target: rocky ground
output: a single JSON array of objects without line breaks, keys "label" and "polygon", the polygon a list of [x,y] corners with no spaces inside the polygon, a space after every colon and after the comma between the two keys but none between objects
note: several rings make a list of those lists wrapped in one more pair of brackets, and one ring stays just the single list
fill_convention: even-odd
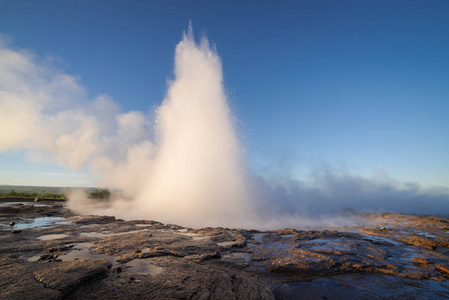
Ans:
[{"label": "rocky ground", "polygon": [[449,219],[433,217],[383,213],[363,215],[368,225],[304,231],[290,228],[273,231],[240,230],[225,228],[212,228],[192,229],[150,221],[126,221],[107,216],[79,216],[66,209],[64,203],[52,201],[29,202],[16,200],[0,203],[0,299],[256,299],[408,299],[449,298]]}]

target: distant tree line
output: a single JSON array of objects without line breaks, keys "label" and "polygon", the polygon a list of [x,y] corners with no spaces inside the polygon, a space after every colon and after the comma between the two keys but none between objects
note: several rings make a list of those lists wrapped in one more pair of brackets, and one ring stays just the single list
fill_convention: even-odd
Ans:
[{"label": "distant tree line", "polygon": [[109,200],[110,198],[111,193],[110,192],[108,189],[96,189],[94,190],[89,192],[89,198],[99,200]]},{"label": "distant tree line", "polygon": [[0,191],[0,198],[22,198],[24,199],[33,198],[53,199],[66,200],[66,195],[63,193],[54,193],[42,191],[43,192],[31,191],[20,191],[12,190],[10,191]]},{"label": "distant tree line", "polygon": [[[63,192],[51,192],[43,191],[41,192],[37,191],[15,190],[3,190],[5,191],[0,190],[0,198],[28,199],[32,199],[39,198],[44,199],[67,200],[67,196],[71,190],[68,188]],[[90,199],[99,200],[110,200],[111,192],[107,189],[92,189],[87,191],[86,190],[87,195]]]}]

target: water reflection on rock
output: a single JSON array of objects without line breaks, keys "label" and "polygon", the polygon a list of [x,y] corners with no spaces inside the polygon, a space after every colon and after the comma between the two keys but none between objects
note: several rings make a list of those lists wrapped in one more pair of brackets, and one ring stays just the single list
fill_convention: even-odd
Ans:
[{"label": "water reflection on rock", "polygon": [[[448,298],[449,260],[449,220],[444,218],[395,214],[361,214],[370,225],[312,230],[305,230],[289,228],[272,231],[241,230],[225,228],[209,228],[193,229],[147,220],[125,221],[109,216],[78,216],[62,206],[44,202],[38,207],[25,202],[0,205],[0,299],[23,299],[29,291],[33,297],[51,299],[83,299],[91,297],[114,299],[147,297],[154,298],[185,298],[196,297],[200,290],[204,298],[238,299],[323,299],[409,298],[418,295],[422,298]],[[44,285],[21,280],[25,278],[38,278],[47,284],[57,286],[57,290],[49,291]],[[67,270],[78,270],[76,282]],[[21,231],[11,235],[11,229]]]}]

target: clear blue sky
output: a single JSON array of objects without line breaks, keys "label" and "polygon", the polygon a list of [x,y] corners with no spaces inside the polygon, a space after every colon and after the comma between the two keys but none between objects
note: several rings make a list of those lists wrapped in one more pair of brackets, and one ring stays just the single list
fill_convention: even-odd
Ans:
[{"label": "clear blue sky", "polygon": [[[0,0],[0,33],[9,37],[14,48],[27,48],[42,57],[58,57],[58,66],[67,73],[80,75],[82,84],[92,97],[100,93],[108,94],[126,110],[146,111],[160,104],[166,91],[168,79],[172,78],[174,49],[191,19],[197,39],[204,33],[215,44],[222,60],[226,87],[231,105],[240,121],[250,164],[255,167],[286,156],[295,158],[289,163],[292,174],[300,174],[306,168],[324,163],[343,164],[356,173],[369,176],[374,170],[385,170],[398,180],[419,182],[425,185],[449,185],[449,1],[358,1],[106,1],[32,1]],[[64,185],[79,185],[90,184],[85,171],[67,173],[56,165],[31,163],[19,152],[0,152],[0,183]]]}]

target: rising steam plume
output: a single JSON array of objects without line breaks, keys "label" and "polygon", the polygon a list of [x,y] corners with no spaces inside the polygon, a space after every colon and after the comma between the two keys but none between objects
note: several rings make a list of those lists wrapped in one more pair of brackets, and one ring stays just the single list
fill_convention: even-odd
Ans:
[{"label": "rising steam plume", "polygon": [[107,95],[100,95],[90,100],[78,77],[62,73],[47,61],[42,61],[29,51],[13,49],[0,39],[0,151],[22,151],[33,161],[58,163],[68,169],[74,170],[87,166],[98,179],[97,185],[121,191],[109,208],[94,208],[83,193],[74,192],[69,201],[70,209],[83,213],[112,214],[126,219],[141,218],[194,227],[211,226],[240,227],[267,229],[272,228],[348,224],[348,219],[340,214],[343,208],[374,211],[383,210],[412,213],[449,214],[449,193],[447,188],[425,189],[416,184],[404,184],[377,178],[368,178],[333,169],[314,170],[311,177],[312,185],[288,177],[269,179],[248,172],[242,146],[237,137],[233,119],[224,91],[221,61],[204,37],[199,44],[195,42],[191,25],[176,48],[174,78],[161,105],[154,112],[155,117],[137,111],[125,112]]}]

